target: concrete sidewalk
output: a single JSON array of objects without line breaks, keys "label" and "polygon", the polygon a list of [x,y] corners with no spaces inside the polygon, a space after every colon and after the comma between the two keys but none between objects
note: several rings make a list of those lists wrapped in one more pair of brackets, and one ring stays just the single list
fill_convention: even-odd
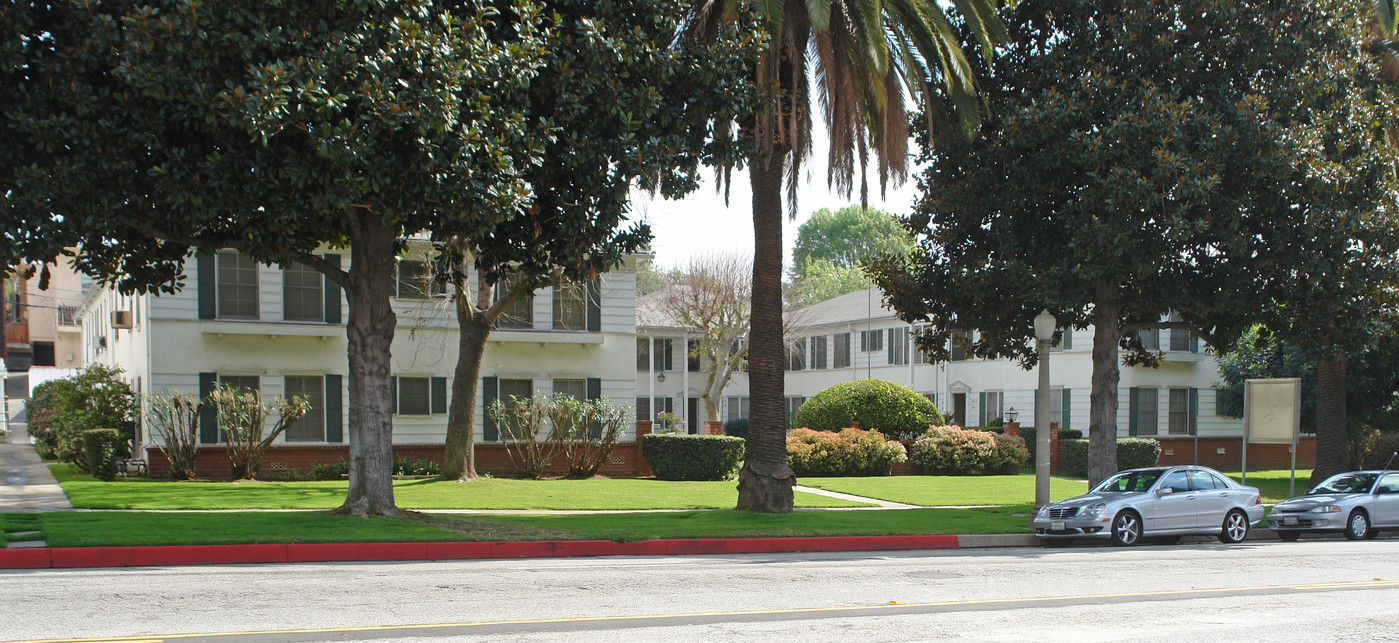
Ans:
[{"label": "concrete sidewalk", "polygon": [[0,442],[0,513],[40,512],[73,510],[73,506],[26,436],[10,433],[8,441]]}]

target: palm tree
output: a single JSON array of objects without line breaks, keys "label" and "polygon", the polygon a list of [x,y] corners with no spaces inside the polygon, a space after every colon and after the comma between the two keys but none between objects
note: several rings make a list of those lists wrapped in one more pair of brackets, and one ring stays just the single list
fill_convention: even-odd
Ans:
[{"label": "palm tree", "polygon": [[[881,188],[906,179],[908,127],[905,95],[921,101],[930,131],[948,131],[950,119],[942,99],[951,104],[962,133],[970,135],[979,124],[979,106],[972,71],[948,16],[934,0],[693,0],[687,25],[690,37],[711,38],[736,23],[756,20],[766,31],[770,43],[752,73],[767,97],[754,116],[739,124],[741,139],[747,143],[755,239],[749,353],[750,423],[744,467],[740,470],[738,510],[783,514],[792,510],[794,475],[786,463],[782,319],[782,225],[784,180],[794,216],[800,167],[811,151],[810,77],[814,76],[830,144],[828,181],[847,197],[854,190],[857,163],[862,206],[868,199],[865,175],[871,149],[876,155]],[[960,16],[986,55],[1006,35],[991,0],[955,0]]]}]

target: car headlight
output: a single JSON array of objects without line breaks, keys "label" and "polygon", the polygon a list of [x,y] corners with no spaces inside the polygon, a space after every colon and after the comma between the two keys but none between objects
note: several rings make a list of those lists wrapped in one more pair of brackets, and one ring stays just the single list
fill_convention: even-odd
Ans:
[{"label": "car headlight", "polygon": [[1341,507],[1334,505],[1322,505],[1314,508],[1310,510],[1310,513],[1337,513],[1341,511]]},{"label": "car headlight", "polygon": [[1036,516],[1040,518],[1044,518],[1048,516],[1049,510],[1049,505],[1043,505]]},{"label": "car headlight", "polygon": [[1106,503],[1099,503],[1097,504],[1083,508],[1080,515],[1087,516],[1097,516],[1103,513],[1106,508]]}]

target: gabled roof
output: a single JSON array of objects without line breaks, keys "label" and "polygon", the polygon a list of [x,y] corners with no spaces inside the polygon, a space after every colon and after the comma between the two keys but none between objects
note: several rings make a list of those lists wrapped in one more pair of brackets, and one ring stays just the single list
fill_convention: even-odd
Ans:
[{"label": "gabled roof", "polygon": [[802,326],[815,327],[870,320],[892,321],[896,319],[895,310],[884,305],[882,292],[877,287],[848,293],[807,307],[796,312],[800,317]]}]

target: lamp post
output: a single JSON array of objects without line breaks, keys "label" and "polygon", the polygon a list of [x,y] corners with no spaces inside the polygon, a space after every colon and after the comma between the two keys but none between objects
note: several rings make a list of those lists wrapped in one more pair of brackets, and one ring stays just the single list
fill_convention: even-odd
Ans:
[{"label": "lamp post", "polygon": [[1034,320],[1034,329],[1037,340],[1038,386],[1036,393],[1037,402],[1035,411],[1036,445],[1035,469],[1036,473],[1036,509],[1049,503],[1050,461],[1050,399],[1049,349],[1057,323],[1056,318],[1044,309]]}]

